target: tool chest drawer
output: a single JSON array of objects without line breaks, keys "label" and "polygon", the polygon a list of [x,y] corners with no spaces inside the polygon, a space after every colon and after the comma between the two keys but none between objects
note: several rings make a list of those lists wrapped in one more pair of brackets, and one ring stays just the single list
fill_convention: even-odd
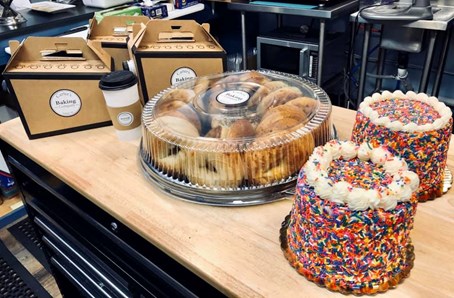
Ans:
[{"label": "tool chest drawer", "polygon": [[[79,193],[19,152],[12,148],[7,148],[7,160],[12,172],[18,183],[29,217],[33,220],[37,233],[41,236],[52,271],[63,294],[65,293],[64,285],[70,284],[84,296],[101,297],[193,297],[206,296],[215,297],[223,295],[202,279],[164,253],[106,212],[91,202]],[[65,280],[59,282],[59,278]]]}]

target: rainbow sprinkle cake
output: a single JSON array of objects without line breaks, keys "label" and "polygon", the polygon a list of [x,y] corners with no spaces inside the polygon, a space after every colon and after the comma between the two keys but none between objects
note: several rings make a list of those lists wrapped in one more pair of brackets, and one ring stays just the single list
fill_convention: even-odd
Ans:
[{"label": "rainbow sprinkle cake", "polygon": [[375,144],[385,144],[390,148],[391,152],[404,158],[408,164],[409,169],[417,173],[420,179],[420,187],[418,191],[418,200],[421,202],[441,196],[443,192],[443,182],[453,122],[451,109],[434,97],[429,97],[425,94],[421,93],[408,92],[404,95],[400,90],[392,93],[386,91],[381,94],[377,93],[365,98],[358,109],[352,135],[352,141],[359,143],[366,141]]},{"label": "rainbow sprinkle cake", "polygon": [[323,146],[317,147],[299,174],[294,203],[290,214],[281,231],[282,248],[287,259],[294,268],[308,279],[331,290],[344,293],[363,294],[372,294],[385,291],[395,286],[408,275],[413,265],[414,256],[413,249],[409,236],[417,206],[416,190],[419,184],[419,178],[414,172],[408,171],[406,161],[394,156],[384,147],[373,148],[369,143],[356,144],[350,141],[342,141],[333,140]]}]

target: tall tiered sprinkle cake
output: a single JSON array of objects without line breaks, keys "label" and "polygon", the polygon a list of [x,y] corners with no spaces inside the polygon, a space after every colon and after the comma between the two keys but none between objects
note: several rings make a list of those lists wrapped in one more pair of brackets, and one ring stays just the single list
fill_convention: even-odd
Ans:
[{"label": "tall tiered sprinkle cake", "polygon": [[377,93],[365,98],[358,110],[352,136],[352,140],[358,143],[365,141],[375,144],[386,144],[394,154],[398,154],[408,162],[409,169],[417,173],[420,179],[420,187],[418,191],[418,201],[424,201],[438,197],[442,195],[444,177],[450,138],[452,133],[453,122],[451,109],[434,97],[429,97],[425,94],[410,92],[404,94],[400,91],[390,92],[386,91],[381,94]]},{"label": "tall tiered sprinkle cake", "polygon": [[299,174],[293,207],[281,231],[282,248],[286,257],[294,268],[308,279],[331,290],[345,293],[362,294],[371,294],[384,291],[395,286],[408,275],[413,265],[414,255],[409,235],[413,225],[413,220],[417,204],[415,192],[418,187],[419,179],[415,173],[408,170],[405,161],[393,155],[384,147],[373,148],[369,143],[356,144],[350,141],[344,142],[333,140],[323,146],[317,147]]}]

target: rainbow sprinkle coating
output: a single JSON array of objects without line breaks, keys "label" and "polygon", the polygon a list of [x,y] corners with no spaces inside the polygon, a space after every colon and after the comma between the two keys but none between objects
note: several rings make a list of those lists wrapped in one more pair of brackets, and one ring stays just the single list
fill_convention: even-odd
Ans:
[{"label": "rainbow sprinkle coating", "polygon": [[[435,122],[434,121],[440,118],[440,114],[430,105],[426,103],[420,101],[416,101],[409,98],[403,98],[399,99],[395,98],[391,98],[381,101],[375,102],[369,105],[375,111],[380,115],[384,117],[388,117],[391,121],[395,121],[400,120],[403,124],[407,124],[413,122],[418,125],[422,125]],[[392,106],[392,109],[388,108]]]},{"label": "rainbow sprinkle coating", "polygon": [[[395,208],[388,210],[382,208],[359,210],[351,210],[348,205],[343,205],[327,199],[322,199],[308,180],[308,172],[311,168],[305,165],[299,173],[294,203],[288,219],[281,231],[282,248],[286,257],[292,266],[309,280],[334,291],[357,294],[372,294],[393,288],[407,276],[413,266],[414,257],[413,248],[409,235],[412,228],[417,205],[417,199],[414,193],[409,201],[399,201]],[[380,188],[386,188],[390,181],[382,166],[354,157],[348,160],[331,161],[329,171],[332,182],[349,180],[356,187],[360,187],[366,190]],[[372,174],[364,175],[362,168],[367,168]],[[380,175],[386,178],[381,182]]]},{"label": "rainbow sprinkle coating", "polygon": [[[361,106],[357,113],[351,140],[358,143],[369,142],[374,145],[387,145],[392,153],[400,156],[405,159],[410,170],[416,172],[420,179],[420,186],[417,199],[421,202],[441,196],[443,192],[443,181],[452,129],[453,121],[451,112],[440,102],[432,97],[430,102],[423,99],[428,97],[422,94],[409,93],[405,94],[389,93],[380,95],[374,94],[374,99]],[[374,121],[366,109],[367,106],[377,113],[379,117],[388,117],[387,122]],[[399,121],[404,125],[410,123],[414,129],[394,129],[388,123]],[[436,110],[436,106],[440,110],[443,114]],[[434,125],[436,120],[439,125]]]}]

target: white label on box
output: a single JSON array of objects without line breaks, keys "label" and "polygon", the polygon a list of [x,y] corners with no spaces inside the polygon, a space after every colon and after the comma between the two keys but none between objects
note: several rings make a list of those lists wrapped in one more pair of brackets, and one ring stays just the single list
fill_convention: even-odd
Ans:
[{"label": "white label on box", "polygon": [[246,91],[234,90],[230,90],[221,93],[216,97],[217,101],[225,105],[236,105],[241,104],[247,101],[250,97],[249,93],[245,92]]},{"label": "white label on box", "polygon": [[196,75],[195,71],[190,68],[186,67],[182,67],[176,70],[175,70],[171,77],[171,85],[173,85],[177,83],[181,83],[190,79],[196,78],[197,75]]},{"label": "white label on box", "polygon": [[51,96],[50,101],[50,105],[52,110],[58,115],[64,117],[71,117],[75,115],[80,111],[82,103],[80,97],[72,90],[63,89],[57,91]]}]

